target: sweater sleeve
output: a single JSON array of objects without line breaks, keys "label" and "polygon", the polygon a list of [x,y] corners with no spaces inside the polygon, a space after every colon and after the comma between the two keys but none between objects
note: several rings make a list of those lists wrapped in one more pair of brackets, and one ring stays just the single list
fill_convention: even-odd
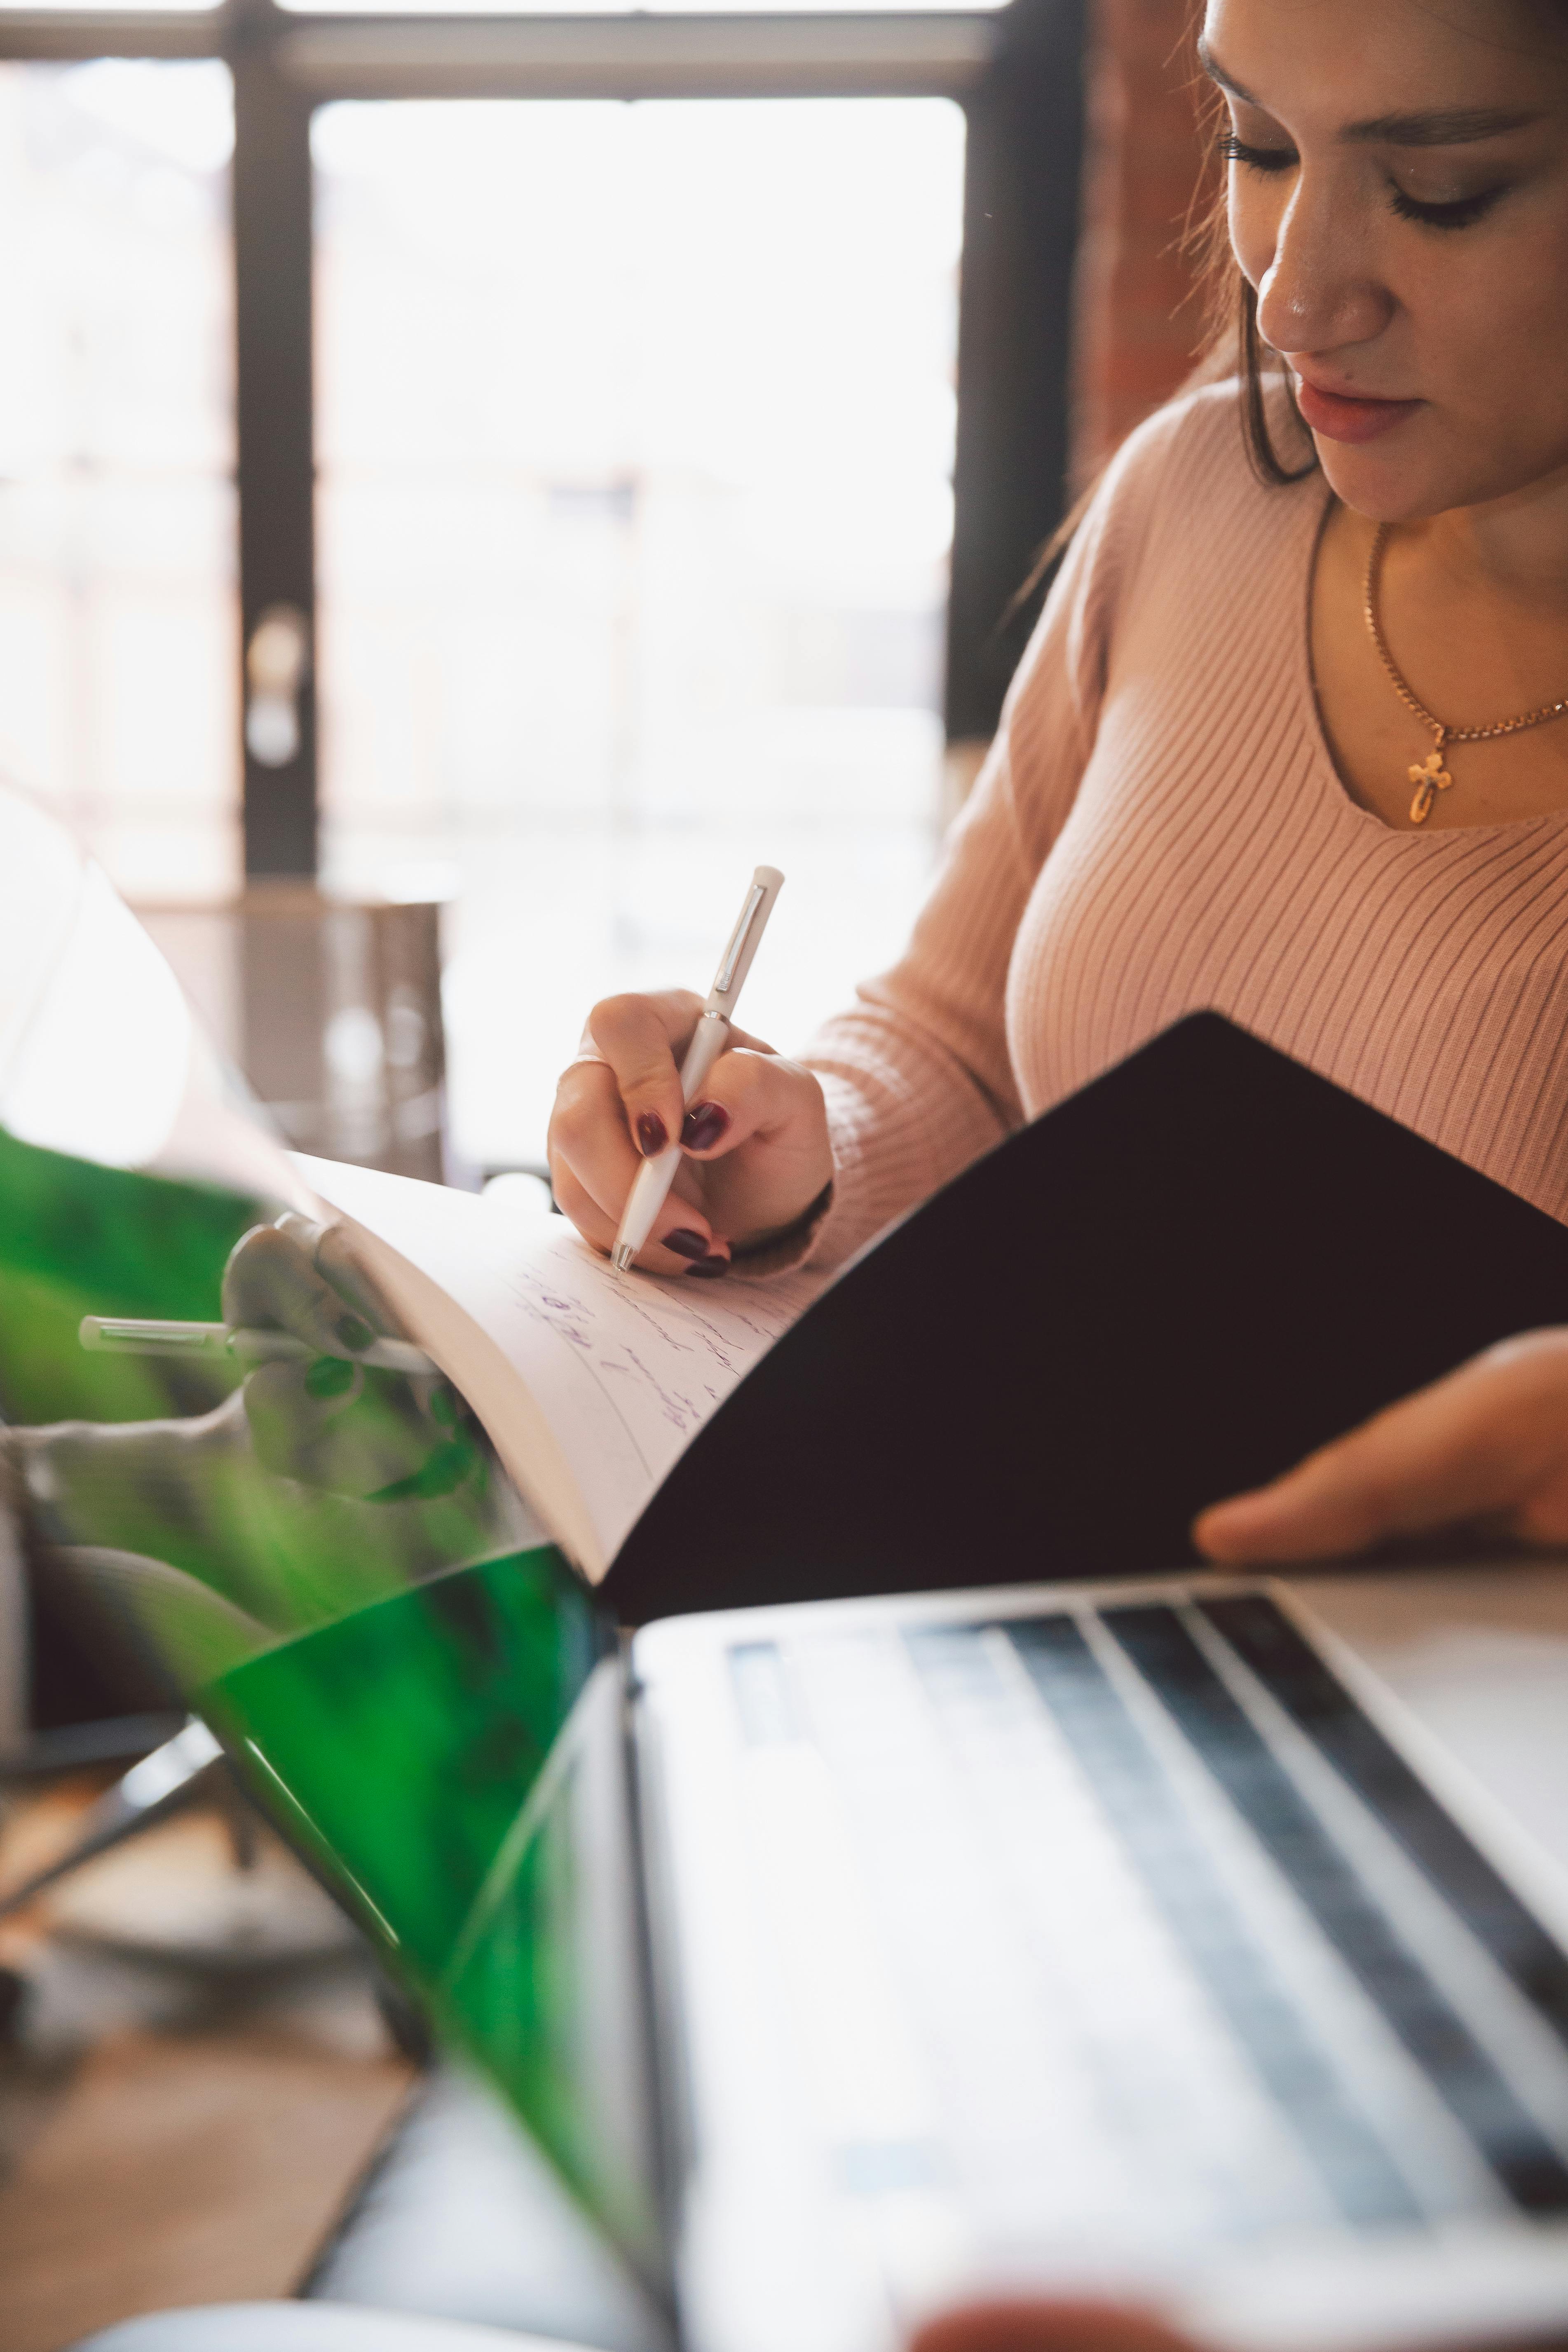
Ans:
[{"label": "sweater sleeve", "polygon": [[1118,592],[1146,524],[1150,470],[1166,434],[1145,427],[1125,448],[1102,484],[1070,549],[1006,698],[999,731],[969,801],[948,836],[934,883],[900,962],[858,989],[854,1005],[825,1024],[801,1058],[818,1076],[827,1100],[835,1171],[832,1186],[808,1231],[767,1252],[758,1272],[800,1262],[835,1266],[1023,1122],[1005,1030],[1005,992],[1016,936],[1037,877],[1070,811],[1097,735]]}]

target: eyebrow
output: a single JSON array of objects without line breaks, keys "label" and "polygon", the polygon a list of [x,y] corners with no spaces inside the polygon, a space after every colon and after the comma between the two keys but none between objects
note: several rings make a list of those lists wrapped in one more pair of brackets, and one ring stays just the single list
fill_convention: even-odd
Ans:
[{"label": "eyebrow", "polygon": [[[1357,144],[1386,144],[1414,148],[1430,148],[1477,143],[1525,129],[1541,119],[1537,114],[1509,110],[1468,108],[1394,113],[1348,125],[1340,134],[1342,140]],[[1239,102],[1268,111],[1262,102],[1226,71],[1205,39],[1198,43],[1200,62],[1209,77]]]},{"label": "eyebrow", "polygon": [[1510,110],[1460,109],[1384,116],[1348,126],[1341,135],[1353,143],[1382,143],[1417,148],[1478,143],[1521,130],[1541,119],[1538,115]]}]

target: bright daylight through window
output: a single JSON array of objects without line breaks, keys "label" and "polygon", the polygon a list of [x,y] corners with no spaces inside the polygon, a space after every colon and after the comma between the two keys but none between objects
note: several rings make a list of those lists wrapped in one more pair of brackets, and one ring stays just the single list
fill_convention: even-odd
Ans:
[{"label": "bright daylight through window", "polygon": [[455,1146],[479,1167],[538,1159],[552,1083],[595,993],[649,983],[700,986],[753,862],[781,865],[790,884],[748,995],[747,1023],[786,1047],[897,950],[930,868],[940,798],[942,645],[950,535],[964,120],[942,99],[814,101],[342,103],[317,113],[317,363],[324,877],[353,892],[449,896],[447,1007]]},{"label": "bright daylight through window", "polygon": [[101,60],[81,65],[0,64],[0,770],[57,807],[130,895],[192,898],[226,892],[238,882],[232,311],[226,195],[233,104],[223,63]]}]

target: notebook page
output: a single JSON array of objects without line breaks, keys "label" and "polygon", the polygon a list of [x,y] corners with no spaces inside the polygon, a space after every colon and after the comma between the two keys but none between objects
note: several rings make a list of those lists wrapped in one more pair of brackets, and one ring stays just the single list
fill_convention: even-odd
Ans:
[{"label": "notebook page", "polygon": [[825,1277],[793,1274],[768,1283],[618,1275],[560,1218],[549,1218],[537,1244],[510,1263],[503,1276],[506,1350],[531,1382],[564,1449],[575,1457],[584,1440],[595,1449],[593,1477],[602,1491],[595,1508],[609,1553],[613,1554],[646,1501],[705,1420],[825,1286]]},{"label": "notebook page", "polygon": [[[396,1266],[374,1255],[371,1265],[409,1326],[479,1413],[511,1477],[584,1571],[598,1581],[647,1501],[706,1419],[826,1284],[829,1276],[802,1272],[759,1283],[733,1275],[718,1281],[617,1274],[559,1216],[525,1217],[466,1194],[375,1172],[304,1159],[299,1164],[313,1188],[426,1280],[411,1288]],[[461,1310],[468,1332],[451,1317],[451,1305]]]}]

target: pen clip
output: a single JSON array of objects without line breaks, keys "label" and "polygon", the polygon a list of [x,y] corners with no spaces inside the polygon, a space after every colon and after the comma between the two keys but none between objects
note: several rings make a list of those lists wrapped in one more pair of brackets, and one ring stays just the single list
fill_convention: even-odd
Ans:
[{"label": "pen clip", "polygon": [[736,974],[736,969],[749,935],[767,896],[765,887],[759,883],[753,883],[721,962],[710,993],[715,996],[727,995],[731,992]]},{"label": "pen clip", "polygon": [[708,1010],[726,1013],[744,981],[784,877],[776,868],[759,866],[755,871],[743,906],[720,962],[709,997]]}]

